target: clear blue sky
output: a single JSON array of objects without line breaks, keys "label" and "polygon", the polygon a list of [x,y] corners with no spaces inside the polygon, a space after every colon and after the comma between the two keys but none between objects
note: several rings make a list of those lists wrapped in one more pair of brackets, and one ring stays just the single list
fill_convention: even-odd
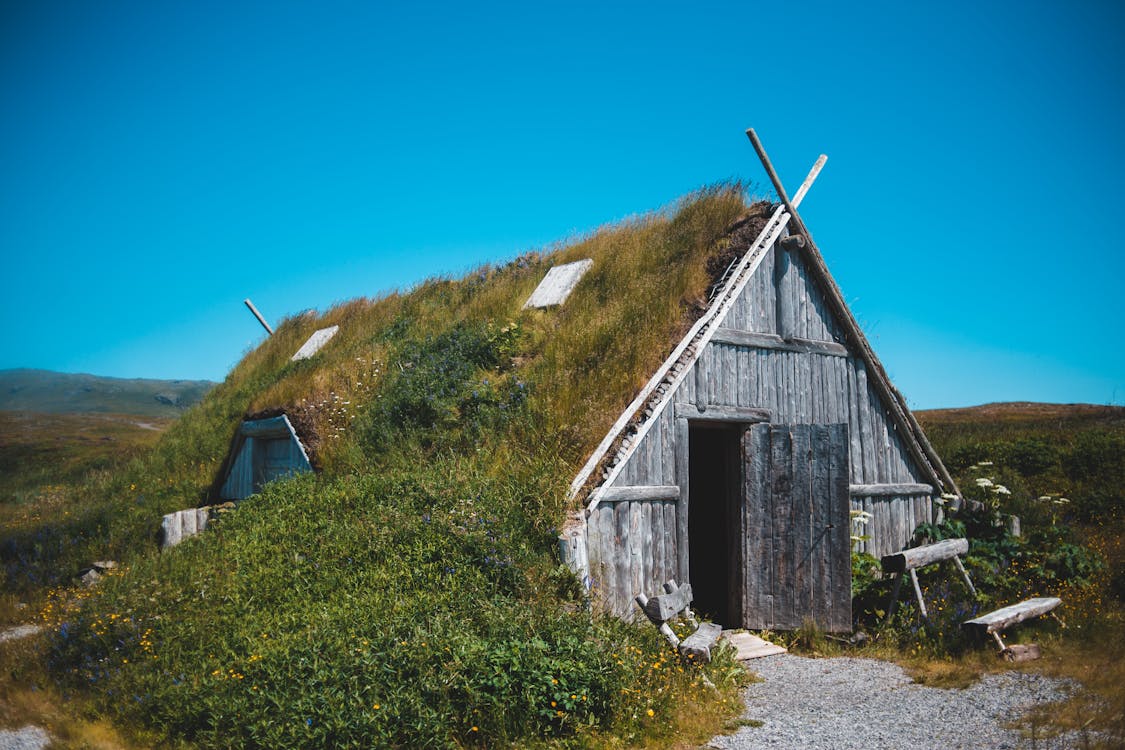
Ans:
[{"label": "clear blue sky", "polygon": [[703,184],[735,176],[769,186],[742,131],[754,125],[792,191],[821,151],[830,161],[801,210],[846,296],[900,390],[919,409],[1007,400],[1115,403],[1125,402],[1125,208],[1125,63],[1125,5],[1116,0],[992,3],[633,3],[611,8],[601,3],[256,3],[6,0],[0,6],[0,316],[6,333],[0,365],[136,377],[220,379],[264,334],[241,304],[249,296],[270,320],[512,256],[668,202]]}]

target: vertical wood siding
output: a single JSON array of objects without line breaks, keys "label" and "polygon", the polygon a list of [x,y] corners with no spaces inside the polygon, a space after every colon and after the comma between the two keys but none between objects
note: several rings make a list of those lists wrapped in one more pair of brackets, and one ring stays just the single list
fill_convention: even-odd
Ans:
[{"label": "vertical wood siding", "polygon": [[866,539],[858,543],[857,549],[877,557],[901,551],[910,541],[915,528],[922,523],[933,523],[936,518],[933,502],[929,495],[901,495],[887,497],[853,496],[850,501],[851,509],[872,514],[870,520],[861,533]]},{"label": "vertical wood siding", "polygon": [[[663,410],[622,468],[613,486],[680,486],[681,501],[630,500],[599,504],[587,520],[587,545],[591,590],[596,601],[609,612],[628,618],[634,617],[632,597],[642,591],[652,596],[669,577],[684,580],[687,569],[685,529],[690,500],[687,496],[686,420],[675,418],[675,404],[690,404],[704,411],[711,405],[768,409],[774,424],[846,424],[850,457],[848,473],[851,484],[926,483],[900,437],[890,416],[868,380],[867,368],[859,357],[712,341],[671,396],[673,403]],[[783,337],[840,344],[845,341],[843,332],[798,256],[774,246],[722,322],[724,328]],[[851,508],[873,513],[862,549],[877,556],[902,549],[918,523],[934,520],[931,498],[918,496],[851,498]]]}]

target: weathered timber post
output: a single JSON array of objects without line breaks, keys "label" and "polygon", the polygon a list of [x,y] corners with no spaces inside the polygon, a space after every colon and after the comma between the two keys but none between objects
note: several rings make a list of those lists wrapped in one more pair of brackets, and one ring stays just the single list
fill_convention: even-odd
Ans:
[{"label": "weathered timber post", "polygon": [[274,331],[269,325],[254,305],[249,298],[244,299],[244,303],[262,326],[265,328],[269,335],[273,335]]}]

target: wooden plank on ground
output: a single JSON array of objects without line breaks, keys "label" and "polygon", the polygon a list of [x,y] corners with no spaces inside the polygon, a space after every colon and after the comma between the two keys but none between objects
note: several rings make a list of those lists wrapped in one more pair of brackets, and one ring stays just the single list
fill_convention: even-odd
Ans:
[{"label": "wooden plank on ground", "polygon": [[735,649],[735,660],[744,661],[787,652],[786,648],[767,641],[753,634],[745,632],[723,631],[721,638],[732,645]]}]

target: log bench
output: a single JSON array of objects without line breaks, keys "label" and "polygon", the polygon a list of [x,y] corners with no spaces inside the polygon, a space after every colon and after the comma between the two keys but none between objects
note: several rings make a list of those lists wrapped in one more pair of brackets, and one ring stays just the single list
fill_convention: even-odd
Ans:
[{"label": "log bench", "polygon": [[1061,604],[1061,599],[1054,597],[1039,597],[1025,600],[1016,604],[1001,608],[963,623],[963,628],[982,638],[991,634],[999,648],[1001,656],[1010,661],[1024,661],[1038,658],[1040,654],[1037,644],[1018,645],[1007,647],[1000,636],[1000,632],[1020,622],[1049,613],[1058,620],[1052,611]]},{"label": "log bench", "polygon": [[[698,663],[709,662],[711,658],[711,649],[722,633],[722,626],[712,623],[699,623],[691,612],[692,592],[690,584],[678,585],[672,579],[663,585],[664,594],[649,598],[642,593],[636,596],[635,600],[648,619],[654,624],[683,658]],[[667,622],[682,614],[695,629],[693,633],[681,641]]]},{"label": "log bench", "polygon": [[967,538],[944,540],[933,544],[907,549],[881,557],[883,574],[894,573],[895,577],[891,598],[884,621],[888,621],[896,608],[902,581],[903,573],[909,573],[922,618],[928,620],[928,613],[922,595],[917,575],[917,569],[948,560],[953,562],[971,592],[975,597],[976,591],[961,561],[959,556],[967,553],[969,546]]}]

